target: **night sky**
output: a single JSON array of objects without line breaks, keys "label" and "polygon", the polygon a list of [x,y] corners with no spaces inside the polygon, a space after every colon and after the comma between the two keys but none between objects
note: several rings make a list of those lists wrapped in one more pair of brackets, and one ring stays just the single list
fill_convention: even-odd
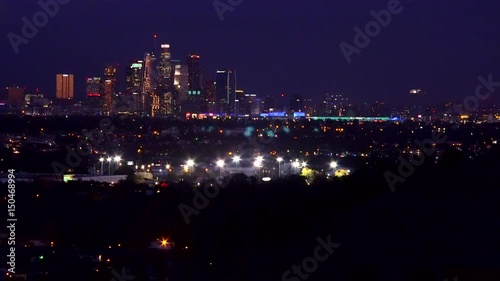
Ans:
[{"label": "night sky", "polygon": [[353,44],[355,26],[364,27],[372,18],[369,11],[386,9],[388,1],[373,0],[259,1],[245,0],[231,12],[226,12],[221,23],[211,1],[162,0],[70,0],[28,43],[19,45],[19,53],[15,54],[6,34],[12,32],[21,35],[22,16],[32,19],[33,14],[41,9],[36,1],[0,0],[0,51],[3,65],[0,86],[16,84],[39,88],[51,98],[55,97],[55,73],[74,73],[77,98],[82,98],[85,90],[85,77],[102,75],[104,64],[112,62],[120,63],[121,78],[120,89],[124,89],[124,72],[126,63],[132,59],[141,59],[144,53],[153,49],[153,34],[158,34],[158,48],[161,43],[170,43],[173,58],[183,60],[187,53],[201,54],[205,72],[213,76],[217,68],[236,68],[238,77],[238,88],[261,95],[282,93],[291,94],[299,93],[313,98],[325,93],[343,93],[356,102],[382,100],[393,106],[407,101],[409,88],[418,87],[425,89],[429,94],[426,102],[432,103],[450,100],[460,101],[474,92],[478,76],[491,74],[500,82],[500,40],[498,31],[500,27],[500,1],[459,1],[401,0],[403,11],[392,17],[392,22],[358,55],[352,55],[352,63],[348,64],[339,47],[342,41]]}]

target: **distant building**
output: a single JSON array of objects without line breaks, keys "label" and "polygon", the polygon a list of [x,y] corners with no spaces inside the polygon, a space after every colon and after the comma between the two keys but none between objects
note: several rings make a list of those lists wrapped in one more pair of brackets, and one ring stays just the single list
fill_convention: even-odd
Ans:
[{"label": "distant building", "polygon": [[56,98],[60,100],[73,100],[74,98],[74,75],[72,74],[57,74],[56,77]]},{"label": "distant building", "polygon": [[223,70],[217,70],[216,77],[216,104],[218,113],[223,114],[230,115],[234,115],[235,111],[236,89],[237,82],[236,77],[236,71],[231,69],[227,69]]},{"label": "distant building", "polygon": [[186,57],[186,65],[187,65],[189,81],[188,80],[189,86],[189,91],[202,91],[203,89],[203,82],[202,67],[200,63],[200,55],[191,54]]},{"label": "distant building", "polygon": [[265,113],[276,111],[277,111],[277,105],[275,97],[271,95],[268,95],[264,98],[263,102],[262,111]]},{"label": "distant building", "polygon": [[214,113],[217,111],[216,108],[216,81],[212,81],[208,80],[210,81],[206,81],[204,87],[203,92],[202,94],[204,99],[204,103],[202,106],[202,111],[210,112]]},{"label": "distant building", "polygon": [[159,108],[159,102],[157,105],[156,103],[158,100],[156,95],[157,87],[157,82],[156,67],[157,61],[155,55],[152,53],[146,53],[144,60],[143,85],[142,94],[143,92],[142,101],[144,109],[148,112],[148,115],[152,115],[155,112],[156,108]]},{"label": "distant building", "polygon": [[99,77],[93,77],[91,78],[87,78],[86,81],[86,91],[87,103],[90,107],[95,108],[99,108],[102,106],[102,102],[103,96],[102,98],[103,90],[102,79]]},{"label": "distant building", "polygon": [[301,95],[292,95],[290,98],[290,110],[296,112],[302,112],[303,110],[303,96]]},{"label": "distant building", "polygon": [[245,93],[240,104],[240,115],[259,115],[261,112],[261,99],[259,99],[255,93]]},{"label": "distant building", "polygon": [[[188,66],[183,64],[177,63],[174,67],[174,86],[176,93],[177,100],[177,104],[180,106],[178,111],[184,111],[182,108],[184,103],[188,101],[190,91],[189,88],[189,77]],[[195,101],[198,106],[201,106],[202,99],[201,94],[201,88],[199,91],[198,99]]]},{"label": "distant building", "polygon": [[133,60],[128,64],[126,71],[126,95],[132,100],[132,104],[133,112],[137,113],[140,112],[145,111],[144,105],[145,99],[143,96],[143,79],[144,65],[144,61],[140,60]]},{"label": "distant building", "polygon": [[174,98],[174,91],[173,87],[174,79],[173,80],[174,71],[171,59],[170,44],[161,44],[161,52],[158,61],[156,69],[157,73],[157,95],[160,102],[159,106],[160,112],[156,112],[162,115],[173,114],[175,109]]},{"label": "distant building", "polygon": [[348,107],[350,107],[349,100],[348,98],[341,94],[325,94],[322,98],[320,105],[318,109],[319,110],[319,114],[327,116],[344,116],[346,113]]},{"label": "distant building", "polygon": [[113,98],[116,93],[117,80],[118,68],[119,64],[110,64],[105,67],[104,72],[104,80],[103,84],[104,88],[104,97],[103,108],[106,112],[110,113],[112,111],[113,99]]},{"label": "distant building", "polygon": [[12,107],[18,108],[22,108],[25,93],[25,89],[17,86],[13,86],[11,87],[7,87],[7,104]]}]

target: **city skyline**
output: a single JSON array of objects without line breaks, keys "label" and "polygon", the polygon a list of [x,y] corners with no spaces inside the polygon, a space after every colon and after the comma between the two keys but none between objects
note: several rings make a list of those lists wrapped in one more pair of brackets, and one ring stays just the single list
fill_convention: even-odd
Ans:
[{"label": "city skyline", "polygon": [[[0,43],[0,52],[7,54],[6,64],[13,68],[0,79],[0,85],[25,84],[30,88],[38,87],[49,96],[56,92],[51,77],[57,73],[75,73],[75,97],[84,97],[84,77],[100,76],[103,65],[109,62],[118,62],[123,66],[131,59],[140,59],[144,52],[155,49],[151,34],[158,34],[158,43],[167,42],[172,45],[173,58],[182,60],[187,54],[194,53],[202,56],[205,73],[215,75],[216,70],[222,68],[237,69],[241,88],[263,95],[284,93],[304,95],[313,98],[325,93],[345,93],[354,101],[369,101],[382,100],[398,106],[407,102],[407,91],[413,88],[423,88],[430,94],[429,102],[441,102],[460,98],[473,92],[477,76],[489,73],[497,74],[495,64],[499,57],[496,51],[499,41],[492,35],[500,24],[493,14],[498,3],[459,3],[454,6],[456,13],[442,17],[449,7],[446,3],[434,3],[432,9],[421,2],[403,3],[405,8],[400,15],[393,15],[391,23],[359,54],[352,55],[352,64],[347,64],[339,46],[342,41],[352,44],[355,34],[353,27],[362,27],[372,19],[370,12],[384,9],[388,1],[352,4],[344,3],[325,3],[321,5],[275,2],[264,7],[256,3],[244,3],[224,15],[224,21],[220,20],[211,3],[188,6],[183,3],[165,3],[150,1],[140,5],[125,1],[92,1],[86,4],[73,2],[61,7],[59,13],[26,44],[21,44],[19,53],[15,54],[7,38]],[[29,6],[17,3],[3,3],[8,16],[3,19],[2,31],[20,33],[23,23],[20,19],[24,16],[30,18],[39,8],[35,3]],[[133,25],[127,19],[146,10],[152,11],[151,15]],[[177,11],[163,24],[156,20],[165,9]],[[92,16],[83,18],[77,14],[84,9]],[[230,42],[244,42],[236,47],[228,47]],[[87,6],[99,3],[99,10]],[[124,90],[124,81],[118,87]],[[21,65],[33,65],[27,69]],[[28,72],[30,79],[24,81]],[[251,16],[259,13],[258,19]],[[123,71],[119,80],[124,80]]]}]

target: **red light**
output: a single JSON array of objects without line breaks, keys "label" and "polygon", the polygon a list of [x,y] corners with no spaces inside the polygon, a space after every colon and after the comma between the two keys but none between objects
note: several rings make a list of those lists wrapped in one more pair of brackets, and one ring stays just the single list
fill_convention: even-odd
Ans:
[{"label": "red light", "polygon": [[155,33],[154,38],[157,38],[157,35]]},{"label": "red light", "polygon": [[168,187],[168,183],[163,182],[159,185],[162,187]]},{"label": "red light", "polygon": [[286,95],[283,93],[282,92],[281,97],[284,97]]}]

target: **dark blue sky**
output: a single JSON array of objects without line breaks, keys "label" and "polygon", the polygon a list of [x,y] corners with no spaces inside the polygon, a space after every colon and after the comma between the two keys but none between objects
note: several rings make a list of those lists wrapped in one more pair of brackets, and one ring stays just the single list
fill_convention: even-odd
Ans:
[{"label": "dark blue sky", "polygon": [[429,92],[429,102],[438,102],[452,99],[458,102],[474,92],[478,75],[493,74],[500,82],[500,36],[499,1],[457,1],[401,0],[401,6],[405,9],[399,14],[393,16],[392,21],[359,55],[353,55],[351,64],[347,63],[339,47],[342,41],[353,44],[355,26],[364,27],[372,18],[370,11],[384,9],[389,1],[374,0],[256,1],[245,0],[231,12],[224,13],[225,20],[221,23],[211,1],[164,0],[70,0],[28,43],[19,46],[19,53],[15,54],[7,36],[8,32],[21,33],[23,15],[30,18],[41,9],[36,1],[0,0],[0,51],[3,65],[0,86],[18,84],[41,88],[50,97],[55,97],[55,73],[75,73],[77,97],[83,97],[85,76],[102,75],[104,65],[109,62],[120,62],[122,74],[128,60],[141,58],[145,52],[153,48],[152,34],[158,34],[158,43],[170,43],[174,59],[184,60],[186,53],[200,53],[206,73],[214,74],[217,68],[233,67],[237,70],[239,88],[260,94],[301,93],[307,96],[316,97],[324,93],[344,93],[357,102],[383,100],[390,104],[404,103],[410,87],[421,87]]}]

